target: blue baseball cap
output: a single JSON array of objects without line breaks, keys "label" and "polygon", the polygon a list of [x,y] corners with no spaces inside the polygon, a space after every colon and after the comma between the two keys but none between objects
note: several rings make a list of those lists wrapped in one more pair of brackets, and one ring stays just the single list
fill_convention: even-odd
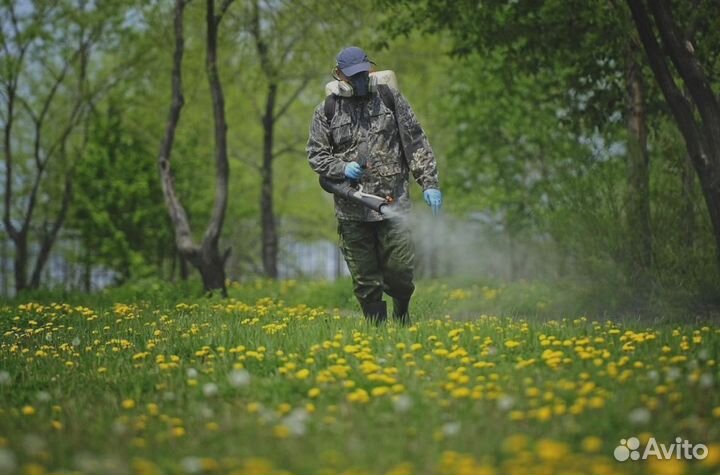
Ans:
[{"label": "blue baseball cap", "polygon": [[354,47],[347,47],[340,51],[336,58],[338,68],[348,77],[363,71],[370,71],[371,65],[367,55],[361,48],[352,46]]}]

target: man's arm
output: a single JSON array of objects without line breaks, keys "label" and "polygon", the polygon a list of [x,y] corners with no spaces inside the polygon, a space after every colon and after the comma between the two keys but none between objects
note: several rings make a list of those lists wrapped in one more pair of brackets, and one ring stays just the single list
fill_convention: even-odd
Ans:
[{"label": "man's arm", "polygon": [[317,173],[322,176],[333,179],[341,179],[345,178],[344,170],[346,163],[342,160],[333,155],[330,140],[330,128],[324,113],[324,107],[321,103],[315,110],[309,133],[309,137],[306,148],[309,163],[312,169]]},{"label": "man's arm", "polygon": [[399,91],[393,91],[395,98],[396,117],[399,125],[399,132],[404,154],[411,172],[416,181],[424,190],[431,189],[439,189],[439,179],[436,159],[425,133],[409,103]]}]

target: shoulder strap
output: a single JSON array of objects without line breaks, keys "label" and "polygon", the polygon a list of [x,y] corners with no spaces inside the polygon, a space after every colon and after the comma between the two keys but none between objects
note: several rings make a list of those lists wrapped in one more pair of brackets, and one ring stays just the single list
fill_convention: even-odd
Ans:
[{"label": "shoulder strap", "polygon": [[[390,87],[384,84],[378,84],[377,90],[383,103],[395,114],[395,99]],[[324,112],[327,122],[330,123],[334,117],[335,111],[335,105],[337,101],[337,95],[331,94],[325,98],[324,105]]]},{"label": "shoulder strap", "polygon": [[335,106],[337,99],[334,94],[331,94],[325,98],[324,105],[324,114],[329,125],[332,120],[335,113]]},{"label": "shoulder strap", "polygon": [[395,99],[393,94],[390,88],[385,84],[377,84],[377,90],[385,106],[389,108],[395,114]]}]

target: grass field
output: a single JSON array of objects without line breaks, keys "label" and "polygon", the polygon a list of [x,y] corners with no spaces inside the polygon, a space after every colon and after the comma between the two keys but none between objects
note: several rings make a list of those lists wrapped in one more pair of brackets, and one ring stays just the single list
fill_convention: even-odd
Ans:
[{"label": "grass field", "polygon": [[[719,378],[720,328],[716,324],[597,320],[577,315],[484,315],[511,290],[483,286],[453,287],[421,283],[413,327],[368,327],[356,313],[347,284],[259,282],[232,286],[230,300],[183,299],[160,288],[146,287],[88,297],[67,296],[65,303],[41,297],[0,306],[0,473],[163,474],[167,473],[270,474],[583,474],[642,473],[653,474],[720,473],[720,407]],[[612,454],[619,441],[633,436],[670,445],[678,437],[708,446],[709,454],[703,461],[616,461]],[[522,307],[544,309],[553,304],[527,287],[534,300]]]}]

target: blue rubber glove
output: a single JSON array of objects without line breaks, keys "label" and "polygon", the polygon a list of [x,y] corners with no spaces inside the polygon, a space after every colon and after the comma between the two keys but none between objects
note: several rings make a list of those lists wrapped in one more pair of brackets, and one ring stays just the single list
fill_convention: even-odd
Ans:
[{"label": "blue rubber glove", "polygon": [[425,202],[431,207],[433,215],[438,215],[442,204],[442,193],[438,189],[429,188],[424,191],[423,195]]},{"label": "blue rubber glove", "polygon": [[346,177],[356,181],[360,179],[364,172],[363,168],[356,162],[350,162],[345,165],[344,172]]}]

